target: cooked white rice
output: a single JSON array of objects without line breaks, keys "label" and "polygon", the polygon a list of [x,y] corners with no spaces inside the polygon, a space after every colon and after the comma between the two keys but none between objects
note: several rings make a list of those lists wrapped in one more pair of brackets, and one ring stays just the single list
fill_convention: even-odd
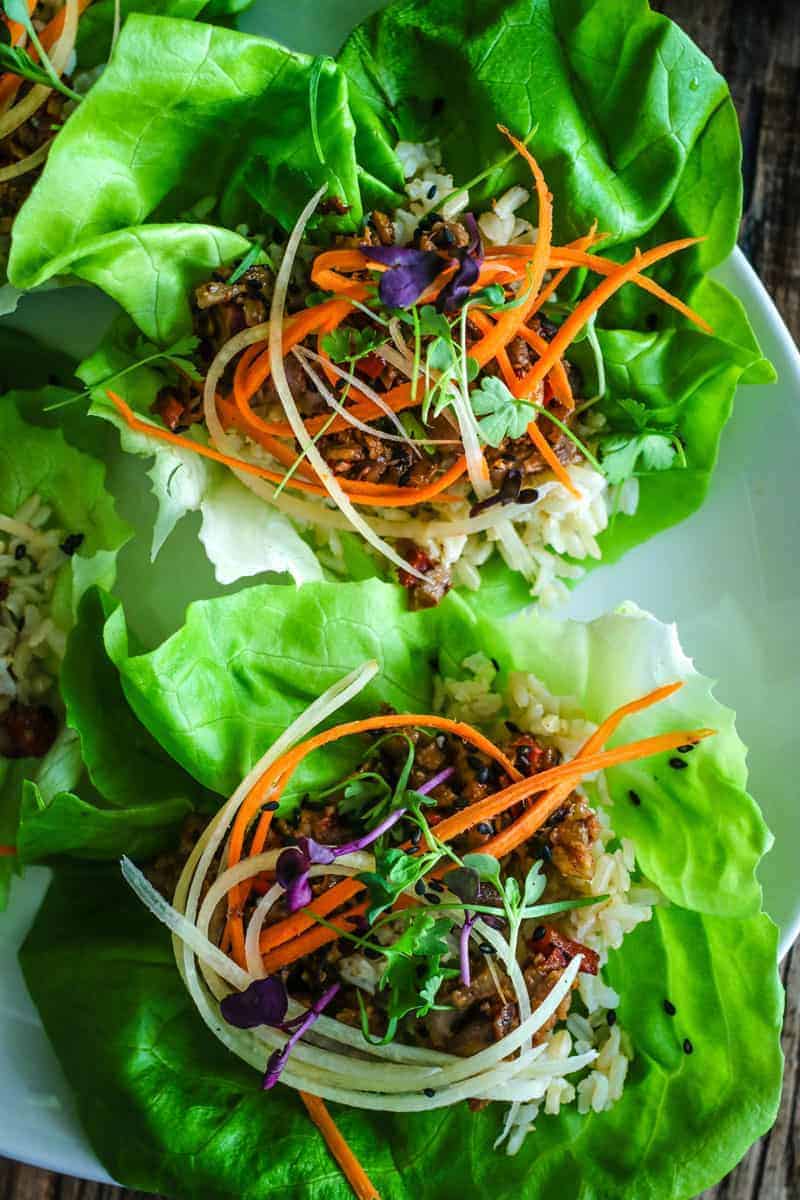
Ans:
[{"label": "cooked white rice", "polygon": [[[591,848],[595,866],[590,880],[573,880],[576,892],[609,897],[601,904],[568,912],[561,920],[565,934],[598,953],[601,967],[599,975],[579,974],[578,1005],[574,1005],[565,1025],[551,1032],[543,1062],[553,1063],[553,1073],[542,1077],[541,1100],[512,1106],[501,1140],[506,1140],[508,1153],[515,1155],[539,1118],[558,1114],[562,1105],[575,1104],[580,1113],[607,1111],[621,1096],[633,1052],[631,1042],[615,1018],[620,997],[602,977],[609,951],[620,946],[625,935],[641,923],[651,919],[653,906],[664,901],[659,891],[645,881],[634,882],[635,848],[629,839],[616,839],[605,807],[595,807],[600,833]],[[437,709],[450,716],[483,726],[497,735],[503,721],[509,720],[547,745],[555,746],[568,760],[597,727],[588,720],[574,697],[555,697],[535,675],[513,671],[503,692],[496,688],[497,669],[487,656],[479,652],[463,661],[464,679],[437,679],[434,700]],[[569,1080],[556,1072],[559,1060],[591,1051],[598,1052],[593,1063]],[[602,799],[609,796],[603,772],[592,777],[597,794]]]},{"label": "cooked white rice", "polygon": [[65,531],[49,527],[53,511],[34,493],[12,516],[0,514],[0,583],[7,594],[0,602],[0,716],[16,701],[25,704],[40,702],[52,692],[65,649],[65,633],[55,624],[49,612],[58,571],[69,559],[61,548],[65,538]]}]

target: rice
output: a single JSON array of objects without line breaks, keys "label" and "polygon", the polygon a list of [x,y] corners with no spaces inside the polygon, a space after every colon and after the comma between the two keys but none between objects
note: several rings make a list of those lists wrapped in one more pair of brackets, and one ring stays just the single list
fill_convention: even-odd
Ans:
[{"label": "rice", "polygon": [[[505,1141],[508,1155],[517,1153],[538,1119],[558,1115],[563,1105],[574,1105],[581,1114],[607,1111],[621,1098],[633,1051],[630,1040],[615,1015],[621,998],[602,976],[611,949],[618,949],[627,933],[652,917],[653,905],[665,902],[656,887],[637,877],[634,843],[616,837],[604,804],[609,795],[603,772],[594,775],[591,786],[601,804],[593,807],[599,826],[597,838],[590,848],[594,866],[590,879],[570,879],[576,893],[608,898],[599,904],[566,912],[559,923],[565,935],[597,952],[601,968],[596,976],[580,973],[573,1006],[564,1025],[550,1032],[541,1065],[552,1066],[552,1073],[542,1075],[539,1100],[512,1106],[498,1144]],[[496,735],[506,719],[535,736],[542,744],[556,747],[565,759],[572,758],[596,727],[582,711],[575,697],[556,697],[533,673],[511,672],[502,691],[497,688],[498,668],[481,652],[462,661],[463,678],[435,680],[434,702],[448,716],[483,725]],[[570,1056],[595,1052],[594,1062],[568,1079],[558,1072],[558,1064]]]},{"label": "rice", "polygon": [[31,704],[40,702],[54,691],[60,664],[65,651],[66,637],[50,614],[57,574],[77,546],[68,541],[64,531],[51,527],[52,509],[33,493],[12,516],[0,514],[0,718],[14,703]]}]

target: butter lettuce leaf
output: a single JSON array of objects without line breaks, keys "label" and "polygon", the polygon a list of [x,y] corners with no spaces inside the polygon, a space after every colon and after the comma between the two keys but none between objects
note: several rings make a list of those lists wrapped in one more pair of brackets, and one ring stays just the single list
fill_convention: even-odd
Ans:
[{"label": "butter lettuce leaf", "polygon": [[[298,584],[322,578],[322,569],[314,554],[288,518],[253,495],[226,468],[199,455],[131,430],[107,400],[103,383],[122,371],[128,372],[109,385],[146,419],[158,392],[167,379],[153,364],[128,369],[143,356],[136,347],[139,336],[133,323],[123,318],[115,324],[97,351],[77,369],[80,378],[93,395],[89,413],[117,427],[123,450],[151,461],[146,473],[158,507],[151,547],[151,562],[159,553],[178,522],[190,512],[199,511],[201,518],[199,536],[219,583],[224,584],[267,572],[290,576]],[[89,425],[101,424],[91,419]]]},{"label": "butter lettuce leaf", "polygon": [[[377,657],[382,673],[336,720],[365,714],[383,701],[405,709],[430,707],[435,673],[463,674],[465,656],[480,650],[497,659],[501,685],[510,670],[534,671],[555,694],[571,694],[593,719],[660,682],[683,677],[686,686],[662,706],[625,721],[619,737],[640,737],[678,723],[715,727],[719,733],[692,752],[680,773],[658,759],[609,772],[615,829],[634,839],[643,869],[672,899],[611,954],[606,976],[620,994],[619,1017],[636,1050],[622,1099],[606,1114],[544,1116],[515,1158],[492,1149],[504,1116],[496,1105],[474,1115],[464,1105],[411,1117],[333,1107],[342,1132],[386,1200],[449,1200],[456,1177],[477,1194],[528,1200],[554,1193],[567,1200],[689,1199],[727,1172],[774,1119],[779,1098],[781,993],[776,967],[777,931],[761,913],[753,868],[769,840],[757,807],[747,794],[744,754],[729,713],[681,652],[673,629],[630,607],[588,624],[549,621],[532,612],[509,622],[478,617],[457,596],[424,613],[407,613],[397,588],[373,583],[260,588],[192,606],[184,628],[148,655],[131,653],[120,608],[110,614],[102,634],[132,709],[165,750],[190,773],[224,795],[285,726],[337,677],[367,657]],[[115,866],[59,865],[43,910],[20,955],[26,980],[77,1098],[79,1112],[94,1147],[113,1177],[144,1190],[206,1200],[232,1194],[250,1200],[269,1192],[299,1200],[320,1189],[332,1200],[350,1195],[293,1092],[280,1087],[265,1097],[258,1076],[225,1051],[200,1023],[175,966],[169,937],[126,887]],[[634,785],[642,802],[634,807],[627,793]],[[316,766],[315,781],[325,778],[326,763]]]},{"label": "butter lettuce leaf", "polygon": [[[346,208],[346,215],[323,218],[330,229],[355,227],[362,213],[354,146],[355,128],[348,106],[346,77],[331,59],[322,60],[316,73],[313,60],[264,39],[181,19],[132,14],[125,24],[110,64],[57,138],[40,181],[15,223],[8,277],[19,288],[33,287],[58,274],[72,274],[101,286],[129,311],[148,337],[172,339],[189,328],[188,290],[214,267],[241,257],[249,243],[233,229],[256,222],[260,233],[291,226],[311,194],[325,182]],[[310,132],[311,73],[315,73],[317,121],[322,161]],[[202,224],[189,215],[199,203],[213,224]]]},{"label": "butter lettuce leaf", "polygon": [[[25,419],[24,413],[34,410],[42,403],[59,401],[69,394],[60,389],[50,388],[35,394],[14,390],[3,396],[0,405],[0,512],[11,516],[35,493],[53,510],[53,524],[67,533],[83,534],[83,543],[60,569],[54,585],[50,615],[65,633],[73,626],[81,596],[96,582],[110,588],[115,578],[117,553],[131,533],[117,514],[114,503],[105,486],[105,467],[95,458],[71,445],[59,430],[40,427]],[[0,842],[14,846],[24,779],[34,779],[44,796],[50,797],[57,791],[74,786],[80,776],[80,758],[73,740],[60,738],[42,759],[0,760]],[[1,857],[0,862],[0,910],[6,905],[12,876],[19,866],[15,857]]]}]

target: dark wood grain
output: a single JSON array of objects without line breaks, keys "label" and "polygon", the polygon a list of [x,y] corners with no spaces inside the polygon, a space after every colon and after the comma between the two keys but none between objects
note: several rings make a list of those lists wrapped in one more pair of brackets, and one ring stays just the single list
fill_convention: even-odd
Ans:
[{"label": "dark wood grain", "polygon": [[[745,207],[740,243],[769,290],[795,339],[800,341],[800,0],[661,0],[653,5],[675,19],[706,51],[729,82],[742,127],[744,153]],[[753,1147],[741,1164],[718,1186],[704,1193],[701,1200],[798,1200],[800,1196],[800,946],[788,956],[782,971],[788,997],[783,1037],[786,1071],[781,1110],[773,1130]],[[0,1200],[144,1200],[143,1194],[81,1181],[0,1159]]]}]

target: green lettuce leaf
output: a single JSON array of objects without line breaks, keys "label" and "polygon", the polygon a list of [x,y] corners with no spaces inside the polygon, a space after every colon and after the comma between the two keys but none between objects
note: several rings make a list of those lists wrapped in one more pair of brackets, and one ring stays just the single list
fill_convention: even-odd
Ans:
[{"label": "green lettuce leaf", "polygon": [[[214,23],[225,22],[238,13],[250,7],[252,0],[121,0],[119,12],[123,24],[132,12],[149,15],[177,17],[190,20],[198,18]],[[115,20],[115,0],[99,0],[89,7],[81,17],[76,40],[78,70],[90,69],[106,62],[109,56]]]},{"label": "green lettuce leaf", "polygon": [[[779,1098],[781,994],[776,968],[776,929],[761,913],[753,869],[768,840],[761,816],[745,790],[744,750],[733,729],[733,714],[713,700],[709,684],[683,656],[673,629],[630,607],[586,625],[549,621],[533,613],[508,623],[476,616],[457,596],[424,613],[408,614],[395,587],[371,584],[260,588],[191,607],[185,627],[149,655],[130,654],[120,608],[109,615],[103,636],[132,708],[163,747],[197,778],[225,793],[286,724],[332,681],[364,658],[376,656],[382,673],[336,720],[373,710],[381,700],[408,709],[430,706],[434,672],[462,675],[464,657],[480,649],[496,658],[502,683],[510,670],[534,670],[553,693],[573,695],[593,719],[660,682],[683,677],[686,686],[661,707],[627,720],[620,734],[628,739],[681,723],[712,726],[720,732],[687,756],[689,767],[678,773],[659,760],[609,772],[615,829],[635,840],[642,869],[673,899],[611,954],[606,976],[620,994],[619,1020],[634,1042],[635,1054],[623,1099],[606,1114],[544,1116],[515,1158],[492,1149],[504,1116],[496,1105],[476,1115],[462,1106],[412,1117],[338,1108],[333,1115],[385,1200],[450,1200],[454,1184],[505,1200],[556,1194],[564,1200],[688,1200],[727,1172],[774,1119]],[[114,1177],[141,1189],[202,1200],[234,1195],[251,1200],[268,1192],[298,1200],[315,1192],[340,1200],[350,1195],[292,1092],[280,1087],[265,1097],[257,1076],[225,1051],[201,1025],[175,967],[168,935],[126,888],[115,867],[61,866],[21,957],[26,980],[69,1079],[92,1144]],[[642,802],[634,807],[627,796],[634,785]]]},{"label": "green lettuce leaf", "polygon": [[[371,137],[382,127],[384,152],[400,137],[414,142],[440,137],[444,162],[459,182],[473,178],[507,150],[496,128],[500,122],[522,137],[536,130],[530,143],[555,197],[555,237],[564,242],[584,234],[595,219],[620,253],[678,236],[703,235],[706,241],[659,270],[677,288],[722,260],[734,247],[741,208],[740,143],[736,115],[725,83],[707,58],[676,25],[638,0],[405,0],[375,14],[354,31],[339,56],[355,97],[352,108],[360,125],[367,110]],[[479,204],[513,182],[530,183],[527,166],[518,158],[470,193]]]},{"label": "green lettuce leaf", "polygon": [[[20,391],[7,393],[0,404],[0,512],[11,515],[35,492],[53,509],[55,525],[70,533],[83,533],[84,540],[77,552],[65,562],[55,583],[51,616],[65,632],[72,626],[81,596],[95,582],[110,588],[114,581],[116,553],[129,537],[129,527],[118,517],[112,498],[105,488],[105,468],[100,462],[69,444],[60,431],[33,426],[21,415],[42,399]],[[58,791],[73,786],[81,775],[73,741],[59,739],[43,759],[0,760],[0,842],[15,845],[23,781],[27,778],[34,780],[47,799]],[[18,864],[14,858],[0,857],[0,910],[6,906],[11,876]],[[44,392],[44,398],[55,401],[66,393],[52,387]]]},{"label": "green lettuce leaf", "polygon": [[83,597],[76,624],[70,635],[60,678],[68,725],[79,734],[78,754],[87,774],[76,796],[71,789],[77,781],[45,790],[40,779],[25,784],[16,843],[21,863],[31,863],[65,853],[87,858],[116,858],[126,852],[149,856],[171,845],[186,814],[198,808],[214,809],[214,799],[167,755],[146,728],[137,721],[126,701],[119,674],[103,648],[103,628],[118,605],[109,595],[95,588]]},{"label": "green lettuce leaf", "polygon": [[[332,59],[317,61],[260,38],[190,22],[134,14],[127,20],[108,68],[56,140],[39,184],[15,223],[9,277],[18,288],[34,287],[57,274],[70,273],[101,286],[127,309],[149,337],[169,339],[189,328],[188,290],[218,264],[242,257],[248,241],[230,230],[258,219],[258,233],[291,226],[310,195],[323,183],[349,207],[345,217],[325,217],[328,228],[349,228],[360,222],[362,210],[354,148],[355,128],[348,108],[346,79]],[[321,162],[310,131],[311,78],[317,79],[316,106]],[[218,225],[195,224],[187,214],[200,202]]]},{"label": "green lettuce leaf", "polygon": [[199,536],[219,583],[224,584],[266,572],[289,575],[297,584],[320,579],[323,571],[310,547],[285,515],[258,499],[222,465],[131,430],[108,401],[101,383],[123,370],[129,372],[109,385],[146,419],[150,417],[149,409],[166,379],[155,366],[140,366],[127,370],[143,356],[137,348],[138,332],[129,320],[123,319],[116,323],[98,350],[78,368],[79,378],[94,392],[90,413],[116,426],[123,450],[153,461],[146,473],[158,505],[151,550],[151,562],[158,554],[178,522],[189,512],[199,511],[201,518]]}]

